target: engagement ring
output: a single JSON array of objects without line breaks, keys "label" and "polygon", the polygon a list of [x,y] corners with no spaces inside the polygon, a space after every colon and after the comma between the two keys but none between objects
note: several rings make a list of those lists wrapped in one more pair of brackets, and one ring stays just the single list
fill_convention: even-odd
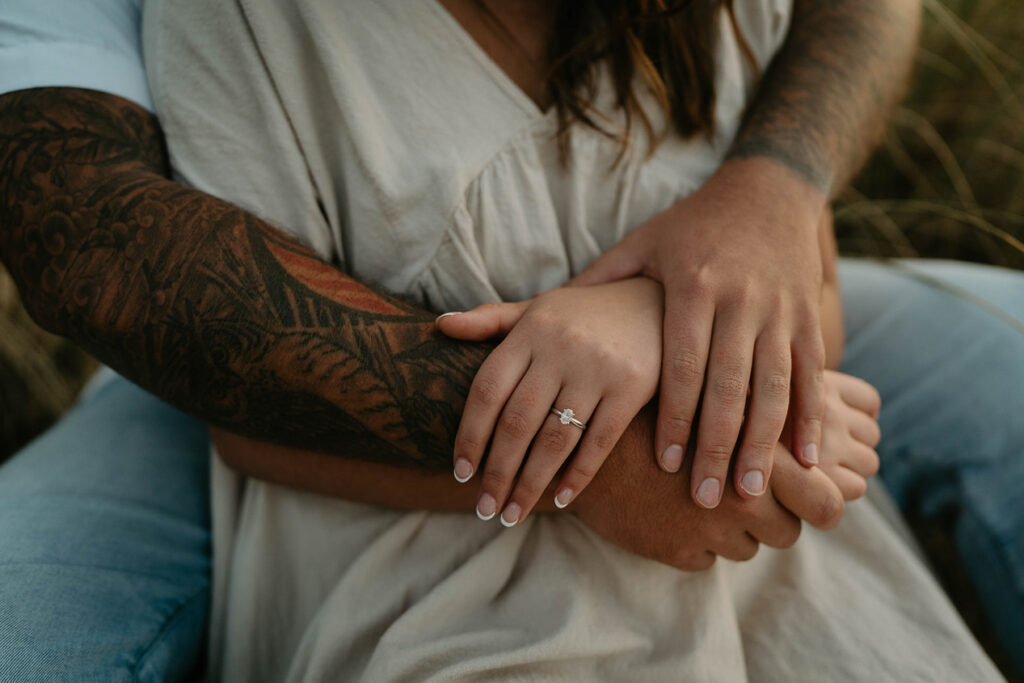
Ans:
[{"label": "engagement ring", "polygon": [[575,413],[572,409],[567,409],[560,411],[554,408],[552,408],[551,412],[559,417],[561,424],[566,425],[572,424],[581,429],[582,430],[586,430],[586,424],[574,417]]}]

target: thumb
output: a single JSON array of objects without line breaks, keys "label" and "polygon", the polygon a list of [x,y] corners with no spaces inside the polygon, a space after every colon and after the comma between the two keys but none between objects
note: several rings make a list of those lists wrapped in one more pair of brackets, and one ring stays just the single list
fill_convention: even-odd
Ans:
[{"label": "thumb", "polygon": [[627,238],[610,249],[569,281],[568,286],[591,286],[624,279],[641,273],[644,267],[642,256],[634,246],[635,240],[631,240]]},{"label": "thumb", "polygon": [[467,341],[481,341],[505,335],[516,325],[529,305],[529,301],[485,304],[466,312],[445,313],[437,318],[435,323],[439,331],[452,338]]}]

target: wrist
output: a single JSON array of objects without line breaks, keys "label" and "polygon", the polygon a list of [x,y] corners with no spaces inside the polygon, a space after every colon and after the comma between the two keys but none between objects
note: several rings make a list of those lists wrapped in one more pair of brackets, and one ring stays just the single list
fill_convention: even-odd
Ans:
[{"label": "wrist", "polygon": [[821,215],[828,205],[828,195],[820,188],[795,172],[785,164],[768,156],[738,157],[726,159],[706,183],[760,205],[771,206],[782,203],[806,216],[807,221],[801,221],[810,230],[816,230]]}]

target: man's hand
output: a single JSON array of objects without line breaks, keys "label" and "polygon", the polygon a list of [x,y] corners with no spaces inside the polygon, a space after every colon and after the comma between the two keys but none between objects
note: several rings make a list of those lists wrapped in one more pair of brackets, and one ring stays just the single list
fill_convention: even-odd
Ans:
[{"label": "man's hand", "polygon": [[[735,468],[735,490],[746,498],[764,494],[772,470],[773,452],[789,413],[794,427],[794,449],[807,466],[817,463],[824,389],[821,381],[825,360],[821,323],[822,264],[817,233],[826,198],[816,188],[773,162],[753,159],[728,162],[700,190],[639,227],[572,281],[576,285],[594,285],[638,272],[665,285],[665,309],[659,409],[654,454],[667,472],[678,472],[702,402],[689,494],[704,508],[716,508],[725,490],[734,450],[741,428],[745,433]],[[790,411],[791,377],[794,391]]]},{"label": "man's hand", "polygon": [[729,490],[716,510],[708,510],[696,505],[685,493],[687,478],[665,474],[649,456],[654,427],[653,409],[647,408],[632,424],[585,493],[577,498],[572,508],[582,521],[608,540],[633,553],[688,571],[702,570],[710,566],[718,555],[740,561],[753,558],[761,542],[771,547],[786,548],[796,542],[800,531],[799,517],[820,528],[831,528],[838,524],[844,509],[844,496],[838,487],[819,468],[805,469],[781,446],[776,451],[775,471],[767,495],[745,500]]}]

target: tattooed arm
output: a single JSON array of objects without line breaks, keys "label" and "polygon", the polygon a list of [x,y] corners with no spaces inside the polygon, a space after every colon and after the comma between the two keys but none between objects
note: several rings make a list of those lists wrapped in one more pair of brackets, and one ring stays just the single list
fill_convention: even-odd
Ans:
[{"label": "tattooed arm", "polygon": [[435,332],[433,314],[367,288],[323,261],[293,238],[231,204],[166,179],[166,156],[156,119],[139,107],[115,96],[88,91],[56,88],[23,91],[0,97],[0,256],[14,277],[31,316],[47,330],[70,337],[107,364],[163,399],[210,423],[240,434],[291,446],[393,463],[450,469],[452,443],[467,390],[489,347],[450,340]]},{"label": "tattooed arm", "polygon": [[760,157],[773,160],[818,188],[821,192],[834,197],[850,181],[880,141],[889,115],[905,90],[912,63],[920,17],[920,0],[794,0],[794,11],[789,36],[768,70],[729,157],[734,159]]}]

